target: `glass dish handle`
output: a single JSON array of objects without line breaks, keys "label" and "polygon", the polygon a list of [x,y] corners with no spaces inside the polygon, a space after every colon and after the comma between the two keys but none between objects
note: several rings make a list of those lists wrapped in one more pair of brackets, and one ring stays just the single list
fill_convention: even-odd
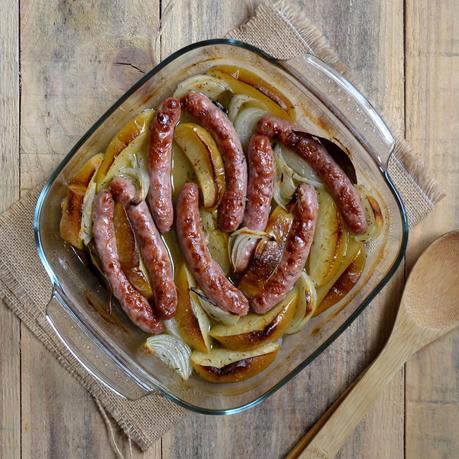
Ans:
[{"label": "glass dish handle", "polygon": [[333,68],[314,56],[308,54],[278,63],[285,68],[309,90],[324,103],[327,107],[351,132],[362,144],[371,155],[381,168],[385,170],[394,146],[395,140],[390,130],[371,104],[349,81]]},{"label": "glass dish handle", "polygon": [[107,352],[95,344],[86,328],[71,310],[60,293],[55,289],[46,309],[46,317],[51,326],[56,334],[67,349],[86,370],[95,378],[116,394],[128,399],[135,400],[151,392],[138,384],[131,378],[121,371],[115,360],[109,356]]}]

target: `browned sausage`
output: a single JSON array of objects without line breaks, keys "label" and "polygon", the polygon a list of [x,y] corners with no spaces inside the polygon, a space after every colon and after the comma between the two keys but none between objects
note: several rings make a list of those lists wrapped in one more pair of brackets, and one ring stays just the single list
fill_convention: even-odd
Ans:
[{"label": "browned sausage", "polygon": [[199,123],[210,132],[214,138],[221,153],[225,172],[225,190],[219,207],[218,224],[219,229],[226,232],[234,232],[242,222],[244,213],[247,190],[247,167],[245,157],[240,140],[233,126],[223,111],[213,104],[211,100],[202,94],[191,92],[181,98],[182,108],[196,118]]},{"label": "browned sausage", "polygon": [[163,101],[156,112],[150,127],[150,139],[148,155],[148,166],[150,181],[150,186],[147,199],[150,210],[157,227],[161,233],[166,233],[171,229],[173,222],[173,210],[172,195],[171,172],[172,148],[173,135],[175,127],[179,120],[181,113],[180,102],[176,99],[170,98]]},{"label": "browned sausage", "polygon": [[260,120],[257,127],[258,132],[280,142],[287,147],[294,151],[309,163],[322,180],[335,201],[342,214],[344,219],[351,230],[356,233],[363,233],[366,229],[366,225],[365,212],[358,193],[347,176],[327,151],[318,139],[307,133],[293,130],[293,128],[288,121],[272,116],[267,116]]},{"label": "browned sausage", "polygon": [[[252,230],[264,231],[268,221],[273,191],[273,183],[274,171],[273,156],[270,139],[268,137],[260,135],[253,135],[250,140],[247,153],[248,161],[248,171],[247,202],[242,226]],[[246,244],[244,256],[240,257],[240,262],[234,268],[236,272],[243,272],[247,267],[253,254],[257,241],[254,239]]]},{"label": "browned sausage", "polygon": [[102,267],[110,285],[114,295],[118,300],[123,310],[134,324],[147,333],[159,333],[164,331],[164,325],[155,315],[147,300],[133,287],[122,271],[118,256],[113,219],[114,219],[114,201],[110,190],[104,189],[95,198],[93,209],[93,233],[97,251],[101,261]]},{"label": "browned sausage", "polygon": [[169,319],[175,315],[177,304],[177,292],[173,277],[173,272],[168,251],[155,225],[145,201],[141,201],[137,204],[135,203],[136,193],[136,188],[133,183],[126,179],[117,176],[110,184],[110,188],[118,201],[122,203],[126,208],[129,220],[139,241],[142,258],[147,269],[152,287],[154,303],[157,310],[162,318]]},{"label": "browned sausage", "polygon": [[198,284],[209,299],[222,309],[238,315],[246,315],[248,311],[248,301],[245,297],[225,276],[219,265],[213,260],[206,244],[202,230],[199,209],[199,193],[198,186],[193,183],[185,183],[178,198],[176,217],[176,228],[178,240],[187,265]]},{"label": "browned sausage", "polygon": [[302,183],[298,188],[296,192],[296,203],[294,213],[294,217],[279,264],[264,285],[262,291],[252,298],[250,304],[253,310],[258,313],[265,313],[271,309],[282,300],[292,288],[300,276],[308,257],[314,233],[318,210],[317,196],[314,188],[310,185]]}]

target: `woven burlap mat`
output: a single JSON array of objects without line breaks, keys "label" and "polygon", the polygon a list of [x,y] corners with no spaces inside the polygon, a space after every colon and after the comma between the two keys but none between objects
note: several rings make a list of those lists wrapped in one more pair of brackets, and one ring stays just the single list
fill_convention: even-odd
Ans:
[{"label": "woven burlap mat", "polygon": [[[17,315],[56,358],[93,396],[107,422],[107,413],[143,451],[182,419],[187,412],[156,393],[137,401],[128,401],[114,394],[93,378],[65,348],[51,329],[45,317],[45,309],[51,295],[51,283],[37,256],[33,231],[33,217],[36,201],[40,190],[36,189],[16,203],[0,217],[0,295],[5,305],[12,309]],[[334,67],[349,78],[353,79],[319,32],[302,13],[280,2],[269,6],[264,4],[257,8],[253,17],[238,29],[230,32],[228,36],[253,44],[279,59],[290,59],[307,53],[314,54]],[[434,181],[412,156],[404,140],[398,141],[389,164],[389,171],[406,205],[411,226],[415,225],[430,212],[441,195]]]}]

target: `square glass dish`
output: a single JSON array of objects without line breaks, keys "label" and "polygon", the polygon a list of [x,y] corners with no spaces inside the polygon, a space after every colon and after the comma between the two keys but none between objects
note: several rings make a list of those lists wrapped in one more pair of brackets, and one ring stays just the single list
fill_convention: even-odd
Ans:
[{"label": "square glass dish", "polygon": [[[54,293],[47,307],[47,317],[57,334],[73,355],[99,380],[115,392],[130,399],[136,399],[154,391],[160,391],[164,396],[193,411],[210,414],[228,414],[242,411],[264,400],[309,364],[346,329],[378,293],[396,270],[404,254],[408,235],[408,228],[404,207],[387,171],[387,163],[394,146],[394,138],[382,120],[365,98],[343,77],[319,59],[309,54],[293,60],[278,62],[260,50],[240,42],[222,39],[197,43],[177,51],[144,76],[97,121],[73,148],[54,172],[40,195],[36,209],[34,227],[39,256],[53,283]],[[241,65],[266,78],[294,101],[299,128],[323,137],[335,138],[351,155],[360,182],[370,189],[377,198],[383,211],[384,225],[382,235],[368,247],[367,263],[358,284],[342,301],[311,320],[308,326],[300,332],[286,337],[275,361],[266,370],[249,380],[228,384],[211,384],[193,374],[188,381],[183,381],[178,374],[156,358],[143,352],[142,347],[147,335],[138,329],[115,307],[109,316],[103,307],[109,303],[109,293],[86,261],[59,236],[61,205],[68,181],[88,158],[103,150],[115,133],[131,118],[145,108],[155,107],[166,97],[172,94],[178,83],[190,75],[201,73],[218,64]]]}]

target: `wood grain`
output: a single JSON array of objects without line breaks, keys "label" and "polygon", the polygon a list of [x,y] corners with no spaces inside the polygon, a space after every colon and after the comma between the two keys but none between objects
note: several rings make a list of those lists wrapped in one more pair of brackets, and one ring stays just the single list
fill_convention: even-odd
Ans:
[{"label": "wood grain", "polygon": [[[163,457],[180,458],[185,450],[192,457],[211,458],[215,457],[230,458],[237,454],[242,457],[281,457],[286,454],[308,427],[315,421],[354,378],[375,356],[387,337],[394,319],[394,314],[403,280],[403,274],[401,270],[387,288],[359,319],[326,351],[309,367],[262,405],[242,414],[219,418],[190,415],[176,430],[163,437]],[[399,128],[403,122],[403,53],[403,6],[401,1],[377,2],[352,2],[296,1],[322,30],[361,83],[360,87],[389,119],[395,120]],[[345,458],[395,458],[403,456],[403,406],[404,394],[403,373],[399,372],[365,421],[361,424],[339,456]],[[245,2],[220,1],[217,6],[212,0],[198,2],[175,1],[172,18],[165,28],[162,43],[162,57],[191,41],[222,35],[241,21]],[[250,436],[250,441],[243,441]]]},{"label": "wood grain", "polygon": [[[438,177],[447,196],[421,226],[412,232],[408,261],[410,266],[422,250],[431,240],[450,229],[459,227],[459,78],[459,21],[457,1],[409,1],[406,6],[406,65],[407,137],[416,151],[424,153],[425,162],[434,175]],[[429,458],[448,458],[457,457],[459,453],[459,438],[457,434],[459,423],[459,368],[459,331],[453,333],[419,353],[408,363],[406,373],[406,459]]]},{"label": "wood grain", "polygon": [[[0,162],[1,166],[0,195],[0,211],[6,210],[19,196],[19,43],[19,9],[17,5],[12,5],[6,0],[0,0],[0,59],[1,76],[0,81]],[[20,404],[20,322],[4,305],[0,304],[0,378],[0,457],[15,459],[20,457],[20,439],[21,435],[20,424],[21,409]]]}]

